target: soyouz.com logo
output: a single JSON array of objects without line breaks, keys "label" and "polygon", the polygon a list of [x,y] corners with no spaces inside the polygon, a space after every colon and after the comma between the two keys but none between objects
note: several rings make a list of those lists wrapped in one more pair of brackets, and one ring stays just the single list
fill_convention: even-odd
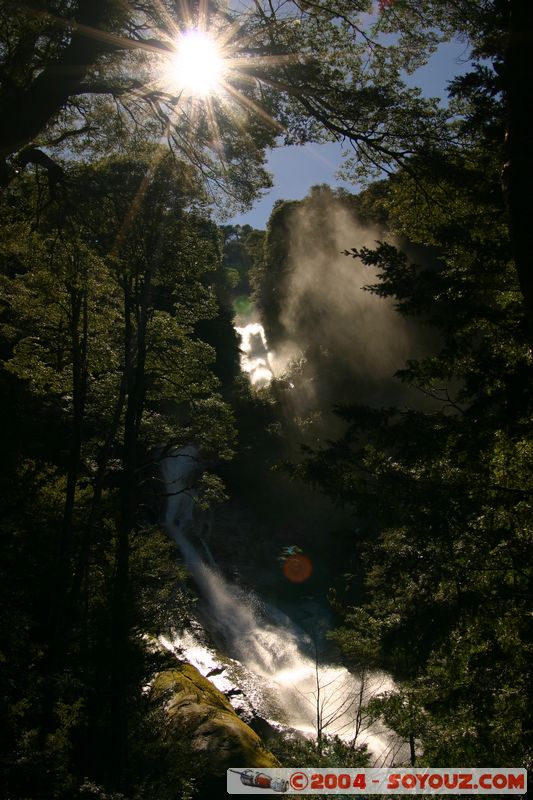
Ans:
[{"label": "soyouz.com logo", "polygon": [[416,768],[362,769],[324,768],[320,769],[306,768],[299,769],[283,768],[274,768],[263,771],[258,769],[244,768],[229,769],[227,773],[227,794],[283,794],[288,792],[292,794],[409,794],[444,794],[517,795],[524,794],[527,789],[527,773],[525,769],[497,768]]}]

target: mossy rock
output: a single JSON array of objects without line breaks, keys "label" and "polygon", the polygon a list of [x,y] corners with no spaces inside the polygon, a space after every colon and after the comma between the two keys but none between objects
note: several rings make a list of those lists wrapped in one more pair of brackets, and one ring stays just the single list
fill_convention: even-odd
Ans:
[{"label": "mossy rock", "polygon": [[212,774],[221,775],[230,767],[251,767],[262,768],[279,766],[278,760],[264,746],[259,736],[237,716],[228,699],[209,680],[202,676],[196,668],[189,664],[180,664],[176,668],[159,674],[155,680],[153,690],[157,696],[163,693],[168,696],[167,709],[171,723],[171,727],[179,738],[187,737],[193,752],[208,757],[209,770]]}]

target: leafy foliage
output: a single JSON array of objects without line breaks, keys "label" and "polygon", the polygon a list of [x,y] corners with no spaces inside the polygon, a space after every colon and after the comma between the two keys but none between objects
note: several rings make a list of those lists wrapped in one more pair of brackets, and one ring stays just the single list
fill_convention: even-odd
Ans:
[{"label": "leafy foliage", "polygon": [[365,288],[381,297],[393,299],[400,314],[414,317],[437,334],[436,349],[423,358],[410,361],[396,376],[426,399],[425,407],[375,408],[353,405],[338,409],[347,429],[337,441],[314,452],[298,471],[353,511],[362,531],[354,542],[358,567],[353,576],[365,588],[334,637],[352,662],[387,666],[399,679],[399,690],[372,702],[373,709],[407,740],[416,740],[419,755],[425,764],[531,764],[531,707],[527,688],[531,661],[530,571],[532,474],[530,461],[532,397],[531,390],[532,365],[522,302],[498,186],[498,153],[490,148],[496,127],[486,124],[483,141],[471,140],[467,124],[462,147],[418,163],[424,176],[424,194],[409,173],[391,179],[386,199],[390,227],[416,244],[431,245],[431,256],[416,263],[390,242],[379,242],[376,249],[361,248],[345,253],[377,271],[377,281]]},{"label": "leafy foliage", "polygon": [[[371,712],[384,718],[429,763],[531,765],[531,536],[532,289],[530,251],[532,161],[529,143],[531,9],[520,2],[383,2],[377,11],[369,0],[257,2],[251,11],[210,3],[205,15],[224,39],[232,63],[226,96],[211,97],[205,115],[156,78],[178,32],[201,18],[176,11],[174,2],[67,0],[29,5],[5,1],[0,15],[1,221],[0,335],[2,410],[8,428],[0,455],[4,577],[0,590],[0,677],[3,684],[0,777],[6,798],[191,798],[199,789],[189,772],[206,764],[192,753],[185,736],[171,741],[163,708],[145,690],[166,660],[147,642],[191,610],[170,545],[156,525],[164,495],[156,465],[162,454],[194,441],[210,464],[231,458],[235,448],[234,402],[242,429],[243,489],[248,489],[259,459],[268,467],[307,421],[281,422],[276,409],[288,406],[290,379],[256,396],[241,384],[232,394],[238,355],[229,306],[252,287],[273,343],[283,338],[282,310],[287,302],[292,203],[278,204],[266,233],[226,226],[222,267],[220,233],[204,211],[207,201],[224,190],[227,208],[247,205],[268,182],[263,151],[282,135],[284,143],[349,139],[355,153],[344,166],[350,178],[384,178],[356,199],[337,193],[336,201],[403,237],[406,253],[388,241],[350,254],[378,274],[368,290],[429,329],[433,352],[407,363],[397,376],[424,401],[409,407],[346,405],[339,409],[344,433],[292,469],[350,509],[359,529],[350,554],[358,589],[335,638],[352,662],[389,667],[398,680],[398,690],[373,701]],[[452,85],[449,109],[407,87],[402,77],[424,63],[441,40],[458,34],[465,39],[478,63]],[[328,738],[320,747],[288,741],[285,759],[365,764],[368,754]],[[226,497],[219,475],[208,471],[199,479],[203,504]],[[306,378],[305,363],[293,365],[293,374]],[[314,199],[332,192],[319,186]]]},{"label": "leafy foliage", "polygon": [[[3,731],[1,776],[5,796],[63,797],[88,796],[175,797],[191,757],[186,744],[182,761],[165,743],[165,717],[162,705],[152,705],[143,690],[165,663],[146,638],[169,632],[192,608],[176,558],[175,548],[156,525],[165,491],[158,476],[158,454],[195,440],[210,459],[231,457],[234,432],[232,413],[219,394],[219,382],[210,369],[216,350],[196,336],[198,322],[218,315],[213,279],[220,265],[217,228],[195,208],[196,191],[184,168],[163,155],[156,168],[139,153],[134,157],[65,166],[69,179],[62,198],[51,199],[31,177],[20,181],[4,196],[1,210],[7,231],[2,243],[2,384],[7,388],[2,412],[14,429],[3,455],[2,506],[4,525],[2,555],[11,575],[3,582],[1,675],[7,692],[1,706],[7,723]],[[121,776],[117,771],[116,680],[124,690],[125,752]],[[223,486],[215,474],[204,473],[200,495],[204,504],[223,496]],[[133,488],[135,504],[125,512]],[[120,563],[128,567],[121,579]]]}]

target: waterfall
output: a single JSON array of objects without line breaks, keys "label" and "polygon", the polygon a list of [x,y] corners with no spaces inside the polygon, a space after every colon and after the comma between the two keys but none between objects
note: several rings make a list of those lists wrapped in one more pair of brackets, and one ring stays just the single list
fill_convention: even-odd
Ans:
[{"label": "waterfall", "polygon": [[269,384],[273,377],[272,355],[269,351],[263,326],[259,322],[255,321],[241,325],[237,325],[235,329],[241,340],[241,357],[240,362],[242,371],[248,374],[251,384],[257,387]]},{"label": "waterfall", "polygon": [[[188,536],[193,530],[194,489],[190,488],[192,474],[201,465],[195,447],[190,446],[163,460],[162,471],[169,495],[165,515],[165,526],[178,545],[190,573],[197,585],[205,613],[206,627],[228,656],[245,668],[248,677],[252,675],[271,699],[269,721],[286,724],[307,734],[315,735],[318,727],[327,735],[338,735],[351,742],[357,734],[357,744],[367,743],[380,765],[391,760],[391,738],[388,732],[363,725],[364,730],[357,729],[361,720],[357,713],[361,704],[377,693],[393,688],[389,677],[378,673],[365,676],[364,683],[343,667],[322,665],[313,654],[313,642],[286,615],[258,598],[253,592],[247,592],[228,582],[216,567],[204,561]],[[202,649],[189,633],[187,648],[201,671],[208,672],[213,665],[213,659],[199,653]]]}]

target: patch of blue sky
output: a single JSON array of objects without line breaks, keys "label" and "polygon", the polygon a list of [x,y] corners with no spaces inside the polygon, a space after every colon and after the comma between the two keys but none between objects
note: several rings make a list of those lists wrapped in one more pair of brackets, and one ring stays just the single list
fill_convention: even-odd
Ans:
[{"label": "patch of blue sky", "polygon": [[[266,224],[276,200],[298,200],[306,196],[313,185],[327,184],[333,187],[342,187],[350,191],[357,191],[358,187],[338,178],[337,174],[343,159],[343,152],[350,148],[349,144],[332,142],[319,145],[311,144],[275,148],[268,153],[267,169],[273,174],[273,187],[257,200],[250,211],[237,215],[229,221],[233,224],[248,224],[256,228],[264,228]],[[448,82],[468,68],[468,51],[464,43],[455,40],[441,43],[426,65],[405,77],[407,85],[420,88],[425,97],[437,97],[445,103]]]}]

